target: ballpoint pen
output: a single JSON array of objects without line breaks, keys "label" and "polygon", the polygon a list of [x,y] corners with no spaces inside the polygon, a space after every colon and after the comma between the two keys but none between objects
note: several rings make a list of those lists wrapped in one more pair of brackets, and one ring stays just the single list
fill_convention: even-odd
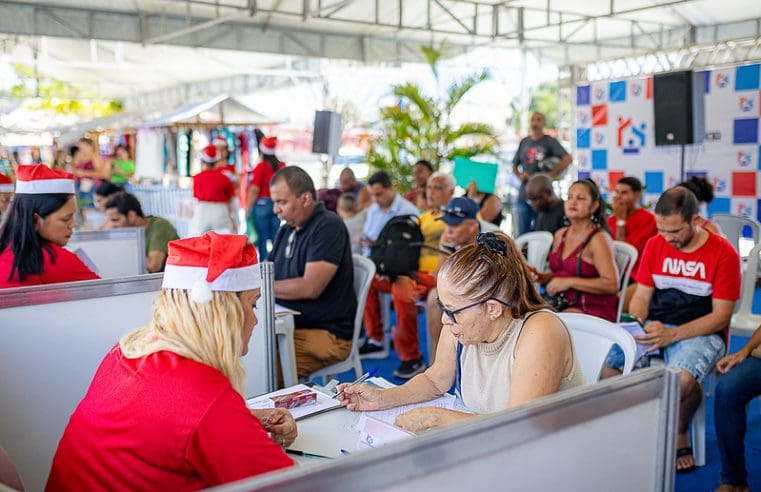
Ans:
[{"label": "ballpoint pen", "polygon": [[332,457],[328,456],[311,453],[300,450],[286,448],[285,451],[288,454],[299,456],[328,459],[333,459]]},{"label": "ballpoint pen", "polygon": [[334,400],[344,393],[345,389],[356,384],[360,384],[366,380],[371,377],[380,369],[376,367],[367,372],[357,379],[351,383],[346,387],[338,393],[332,397]]}]

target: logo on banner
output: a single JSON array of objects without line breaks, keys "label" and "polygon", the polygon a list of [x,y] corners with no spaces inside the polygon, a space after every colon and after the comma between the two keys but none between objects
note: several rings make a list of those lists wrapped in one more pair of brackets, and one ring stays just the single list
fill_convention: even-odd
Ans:
[{"label": "logo on banner", "polygon": [[748,204],[740,202],[741,203],[737,203],[737,208],[736,213],[737,215],[746,216],[751,216],[752,214],[752,210],[748,205]]},{"label": "logo on banner", "polygon": [[746,167],[751,166],[753,158],[751,153],[747,152],[739,151],[737,154],[737,162],[738,166],[742,167]]},{"label": "logo on banner", "polygon": [[595,100],[600,101],[604,99],[606,92],[605,94],[605,89],[599,87],[595,89],[594,94]]},{"label": "logo on banner", "polygon": [[619,116],[618,120],[617,137],[617,146],[622,150],[624,154],[639,154],[641,149],[646,146],[646,125],[644,122],[638,125],[634,125],[632,117],[625,119]]},{"label": "logo on banner", "polygon": [[587,155],[583,154],[579,154],[578,159],[579,167],[584,169],[588,168],[589,164],[589,160]]},{"label": "logo on banner", "polygon": [[577,116],[577,120],[578,120],[580,124],[579,126],[583,126],[584,127],[588,126],[588,125],[590,121],[590,116],[588,112],[584,111],[578,111]]},{"label": "logo on banner", "polygon": [[637,82],[632,82],[631,85],[631,91],[633,96],[639,96],[642,94],[643,90],[642,84]]},{"label": "logo on banner", "polygon": [[716,177],[714,177],[712,181],[712,183],[714,187],[714,191],[719,193],[724,192],[727,188],[727,181]]},{"label": "logo on banner", "polygon": [[603,145],[605,141],[605,135],[601,132],[598,131],[594,132],[594,141],[596,145]]},{"label": "logo on banner", "polygon": [[666,187],[667,189],[676,186],[677,182],[677,180],[674,176],[670,176],[667,180],[666,183]]},{"label": "logo on banner", "polygon": [[752,98],[746,97],[744,96],[739,98],[739,107],[742,112],[749,112],[753,110],[754,102]]},{"label": "logo on banner", "polygon": [[727,75],[721,72],[717,72],[715,80],[718,87],[723,88],[727,87],[729,83],[729,79]]}]

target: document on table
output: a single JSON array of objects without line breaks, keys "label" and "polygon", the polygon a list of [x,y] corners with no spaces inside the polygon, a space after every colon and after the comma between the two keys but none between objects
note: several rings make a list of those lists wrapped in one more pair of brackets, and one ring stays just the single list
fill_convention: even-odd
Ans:
[{"label": "document on table", "polygon": [[315,404],[300,406],[288,409],[296,421],[306,417],[342,407],[338,399],[333,399],[331,396],[312,389],[303,384],[299,384],[294,386],[263,395],[246,400],[246,404],[249,409],[271,409],[275,408],[271,397],[306,390],[316,393],[317,399]]},{"label": "document on table", "polygon": [[[645,351],[651,346],[649,345],[643,344],[637,341],[636,336],[646,334],[643,328],[638,322],[622,322],[617,324],[626,330],[634,337],[637,344],[637,350],[636,354],[635,361],[639,361],[645,355]],[[658,349],[646,355],[656,355],[660,354],[660,349]]]},{"label": "document on table", "polygon": [[91,271],[97,274],[100,271],[92,260],[81,247],[75,250],[74,253]]},{"label": "document on table", "polygon": [[[416,408],[427,407],[432,407],[448,409],[456,409],[456,398],[452,395],[447,393],[441,397],[427,402],[405,405],[385,410],[375,411],[363,412],[363,417],[371,417],[377,420],[393,425],[397,416]],[[360,418],[360,429],[363,421]]]}]

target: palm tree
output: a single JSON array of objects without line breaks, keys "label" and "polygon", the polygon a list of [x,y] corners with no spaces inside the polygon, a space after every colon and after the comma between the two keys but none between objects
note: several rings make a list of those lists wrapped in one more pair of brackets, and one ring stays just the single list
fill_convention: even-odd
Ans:
[{"label": "palm tree", "polygon": [[[409,190],[412,164],[420,159],[428,160],[436,170],[442,161],[450,161],[459,156],[468,158],[483,154],[493,154],[497,141],[494,129],[488,124],[473,122],[452,126],[450,116],[457,105],[471,89],[489,77],[488,70],[483,70],[452,83],[446,90],[445,94],[433,97],[422,93],[421,88],[411,82],[393,86],[393,93],[398,99],[398,104],[380,109],[379,129],[381,133],[373,142],[367,157],[368,162],[373,168],[386,171],[402,191]],[[423,45],[421,48],[439,88],[438,63],[442,56],[443,44],[436,48]]]}]

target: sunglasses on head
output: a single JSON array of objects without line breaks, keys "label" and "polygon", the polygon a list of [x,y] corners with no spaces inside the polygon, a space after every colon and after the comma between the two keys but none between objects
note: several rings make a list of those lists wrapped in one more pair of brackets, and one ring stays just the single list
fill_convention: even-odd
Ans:
[{"label": "sunglasses on head", "polygon": [[438,296],[437,295],[436,300],[437,305],[441,310],[451,320],[453,324],[457,324],[456,315],[457,314],[469,309],[485,303],[490,300],[495,301],[507,307],[511,306],[509,303],[493,297],[490,297],[481,301],[453,310],[449,310],[443,305]]}]

